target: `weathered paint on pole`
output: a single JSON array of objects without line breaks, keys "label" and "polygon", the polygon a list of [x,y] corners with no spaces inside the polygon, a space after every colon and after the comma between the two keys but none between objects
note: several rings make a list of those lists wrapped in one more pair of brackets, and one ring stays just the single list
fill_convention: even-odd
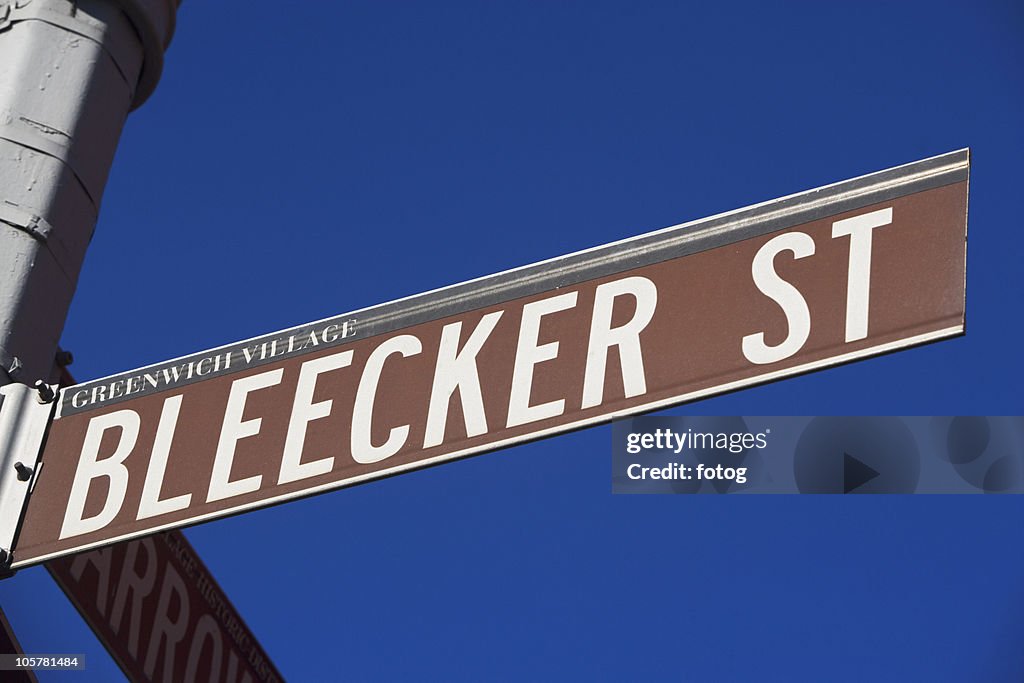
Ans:
[{"label": "weathered paint on pole", "polygon": [[16,381],[28,384],[52,377],[55,352],[87,248],[95,226],[108,173],[127,114],[151,93],[161,73],[163,53],[173,33],[178,0],[0,0],[0,384]]}]

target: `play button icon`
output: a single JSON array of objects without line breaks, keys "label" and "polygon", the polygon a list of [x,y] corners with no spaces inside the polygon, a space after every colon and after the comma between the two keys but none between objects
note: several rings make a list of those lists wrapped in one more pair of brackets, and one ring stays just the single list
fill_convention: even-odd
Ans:
[{"label": "play button icon", "polygon": [[916,441],[906,424],[898,417],[815,417],[807,424],[796,445],[794,456],[794,476],[800,493],[912,493],[916,489],[920,471],[920,455]]},{"label": "play button icon", "polygon": [[843,483],[844,493],[850,493],[880,475],[880,473],[860,460],[857,459],[847,453],[844,453],[843,463]]}]

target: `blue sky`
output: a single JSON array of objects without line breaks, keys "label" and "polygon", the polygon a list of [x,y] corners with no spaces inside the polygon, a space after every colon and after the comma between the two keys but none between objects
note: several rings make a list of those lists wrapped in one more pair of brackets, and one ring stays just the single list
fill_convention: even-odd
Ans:
[{"label": "blue sky", "polygon": [[[968,146],[972,152],[966,336],[677,408],[674,415],[1022,414],[1020,165],[1024,143],[1024,8],[1010,1],[902,3],[410,2],[254,3],[186,2],[157,93],[127,122],[64,338],[79,380],[99,377]],[[610,428],[603,426],[200,526],[186,533],[286,677],[320,681],[328,670],[355,680],[754,680],[1020,680],[1024,674],[1024,547],[1018,541],[1024,502],[1018,497],[611,496]],[[43,569],[34,567],[0,584],[0,601],[28,651],[87,652],[93,681],[118,672]],[[87,680],[80,673],[40,680]]]}]

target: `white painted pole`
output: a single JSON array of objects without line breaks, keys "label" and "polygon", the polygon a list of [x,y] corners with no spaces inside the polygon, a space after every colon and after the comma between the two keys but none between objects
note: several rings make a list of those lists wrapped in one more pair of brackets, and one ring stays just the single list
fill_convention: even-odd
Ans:
[{"label": "white painted pole", "polygon": [[94,229],[107,176],[127,114],[142,103],[155,88],[162,69],[163,54],[172,37],[178,0],[0,0],[0,385],[15,381],[28,384],[53,377],[55,353],[85,254]]}]

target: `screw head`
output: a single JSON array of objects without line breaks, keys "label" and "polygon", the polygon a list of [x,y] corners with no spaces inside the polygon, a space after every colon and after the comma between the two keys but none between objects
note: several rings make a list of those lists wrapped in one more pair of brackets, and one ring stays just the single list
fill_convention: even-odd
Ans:
[{"label": "screw head", "polygon": [[33,473],[33,469],[20,462],[16,462],[14,466],[17,474],[17,478],[21,481],[28,481],[31,477]]},{"label": "screw head", "polygon": [[37,380],[33,385],[38,393],[38,401],[44,404],[52,402],[55,399],[56,395],[53,389],[42,380]]}]

